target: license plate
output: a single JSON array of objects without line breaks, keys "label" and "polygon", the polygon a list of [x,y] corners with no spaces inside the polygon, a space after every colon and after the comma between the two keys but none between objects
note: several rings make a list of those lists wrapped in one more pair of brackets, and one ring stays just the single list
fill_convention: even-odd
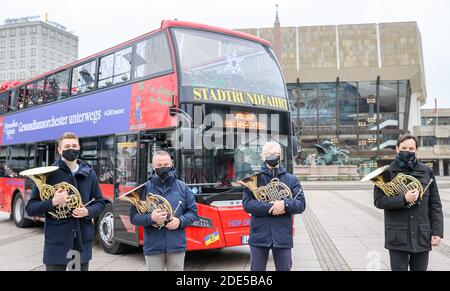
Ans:
[{"label": "license plate", "polygon": [[248,235],[244,235],[243,237],[242,235],[242,245],[244,245],[248,244],[249,236]]}]

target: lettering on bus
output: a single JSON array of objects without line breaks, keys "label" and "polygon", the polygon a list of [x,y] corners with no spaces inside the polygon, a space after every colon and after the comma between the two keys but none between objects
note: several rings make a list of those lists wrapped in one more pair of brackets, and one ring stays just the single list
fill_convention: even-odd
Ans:
[{"label": "lettering on bus", "polygon": [[235,105],[256,106],[288,111],[288,101],[286,98],[261,94],[241,91],[222,89],[212,88],[192,87],[192,92],[188,92],[185,96],[191,96],[193,102],[219,103],[230,104]]}]

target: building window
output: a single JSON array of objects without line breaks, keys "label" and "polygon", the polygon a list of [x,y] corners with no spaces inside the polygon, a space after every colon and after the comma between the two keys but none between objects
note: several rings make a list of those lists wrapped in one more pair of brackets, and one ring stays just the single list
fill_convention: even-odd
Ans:
[{"label": "building window", "polygon": [[36,45],[36,37],[32,37],[31,40],[31,45]]},{"label": "building window", "polygon": [[346,130],[350,133],[355,133],[354,130],[357,125],[357,84],[348,82],[340,82],[339,85],[339,93],[338,97],[339,103],[339,121],[341,132],[346,131]]},{"label": "building window", "polygon": [[31,56],[36,56],[36,48],[31,48]]},{"label": "building window", "polygon": [[20,52],[20,57],[22,58],[26,56],[25,53],[25,49],[21,49]]},{"label": "building window", "polygon": [[436,145],[437,143],[437,138],[435,137],[421,137],[421,146],[426,147],[432,147]]},{"label": "building window", "polygon": [[398,116],[398,81],[382,81],[379,85],[379,99],[378,97],[379,106],[380,130],[392,129],[399,129]]},{"label": "building window", "polygon": [[27,34],[26,33],[26,27],[22,27],[20,30],[20,34],[23,35]]},{"label": "building window", "polygon": [[19,78],[20,80],[24,80],[25,78],[25,73],[24,72],[20,72],[19,74]]},{"label": "building window", "polygon": [[42,30],[42,34],[45,35],[49,34],[48,33],[48,29],[44,27]]},{"label": "building window", "polygon": [[32,26],[31,29],[30,33],[31,32],[33,34],[35,34],[37,31],[37,27],[36,26]]},{"label": "building window", "polygon": [[375,131],[377,120],[377,84],[374,80],[374,82],[358,82],[359,114],[358,127],[360,130],[364,130]]},{"label": "building window", "polygon": [[43,45],[46,46],[48,45],[48,38],[45,36],[44,35],[41,39]]},{"label": "building window", "polygon": [[0,37],[6,37],[7,33],[6,30],[2,30],[1,32],[0,30]]},{"label": "building window", "polygon": [[14,72],[10,72],[9,76],[9,80],[15,80],[15,73]]},{"label": "building window", "polygon": [[445,126],[450,125],[450,117],[438,117],[438,125],[443,126]]},{"label": "building window", "polygon": [[36,67],[36,60],[35,59],[31,59],[30,62],[30,67]]},{"label": "building window", "polygon": [[319,83],[319,96],[318,102],[319,102],[318,106],[319,110],[319,130],[332,131],[336,132],[336,83]]},{"label": "building window", "polygon": [[436,125],[436,118],[432,117],[423,117],[421,120],[421,125],[424,126],[432,126]]},{"label": "building window", "polygon": [[15,51],[10,51],[10,58],[15,58]]},{"label": "building window", "polygon": [[26,44],[25,38],[21,38],[20,41],[20,46],[25,46]]},{"label": "building window", "polygon": [[16,29],[14,28],[12,29],[10,29],[9,32],[9,36],[15,36],[16,34]]},{"label": "building window", "polygon": [[4,51],[0,51],[0,59],[5,59],[6,57],[6,52]]},{"label": "building window", "polygon": [[5,63],[6,62],[1,62],[0,65],[0,70],[5,70],[5,66],[6,68]]},{"label": "building window", "polygon": [[16,45],[15,40],[16,39],[11,39],[10,42],[10,46],[11,48],[15,47],[15,43]]},{"label": "building window", "polygon": [[10,62],[10,70],[15,70],[16,69],[16,65],[15,62]]},{"label": "building window", "polygon": [[25,61],[21,60],[19,64],[19,68],[22,69],[26,68],[25,67]]},{"label": "building window", "polygon": [[47,50],[46,49],[42,49],[42,55],[43,57],[47,57]]},{"label": "building window", "polygon": [[0,48],[5,48],[6,46],[6,40],[0,40]]}]

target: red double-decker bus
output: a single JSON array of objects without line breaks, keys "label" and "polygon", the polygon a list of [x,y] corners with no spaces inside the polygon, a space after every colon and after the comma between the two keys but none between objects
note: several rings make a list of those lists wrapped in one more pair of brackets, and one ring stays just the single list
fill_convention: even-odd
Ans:
[{"label": "red double-decker bus", "polygon": [[143,230],[131,224],[129,217],[130,204],[116,199],[119,195],[145,182],[151,173],[152,154],[158,150],[167,150],[174,160],[178,178],[186,182],[195,195],[200,219],[187,228],[187,250],[219,248],[246,244],[249,232],[250,217],[242,208],[242,187],[234,183],[259,169],[262,144],[269,139],[275,139],[282,145],[284,166],[292,170],[292,141],[289,105],[284,79],[269,42],[253,36],[231,30],[181,21],[162,21],[161,28],[23,83],[11,83],[0,92],[0,126],[2,133],[0,143],[0,211],[9,213],[18,227],[24,227],[41,218],[28,216],[24,209],[31,187],[18,173],[29,168],[51,165],[57,157],[55,140],[64,132],[71,131],[80,135],[81,158],[91,164],[98,176],[107,205],[95,223],[100,244],[107,253],[119,253],[128,245],[138,246],[143,244]]}]

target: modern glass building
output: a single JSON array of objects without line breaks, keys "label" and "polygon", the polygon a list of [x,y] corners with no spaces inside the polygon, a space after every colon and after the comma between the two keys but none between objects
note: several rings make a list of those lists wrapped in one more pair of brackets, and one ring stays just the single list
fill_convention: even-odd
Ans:
[{"label": "modern glass building", "polygon": [[316,26],[282,27],[277,14],[273,28],[251,28],[238,30],[264,38],[272,42],[286,80],[294,123],[301,150],[296,160],[301,165],[309,155],[316,152],[315,144],[328,141],[348,151],[348,157],[343,163],[358,166],[361,175],[391,162],[395,156],[396,139],[405,131],[413,132],[413,127],[421,125],[421,114],[420,107],[426,103],[427,96],[420,30],[416,22],[384,23]]},{"label": "modern glass building", "polygon": [[312,83],[295,83],[287,84],[291,105],[291,111],[296,131],[301,147],[301,151],[297,161],[302,164],[309,154],[316,153],[314,144],[320,144],[326,140],[349,152],[348,157],[344,162],[345,164],[359,166],[362,172],[366,172],[382,164],[388,163],[394,158],[396,142],[399,135],[408,129],[409,111],[411,92],[409,82],[405,80],[382,81],[378,80],[372,81],[344,82],[336,80],[336,82]]}]

